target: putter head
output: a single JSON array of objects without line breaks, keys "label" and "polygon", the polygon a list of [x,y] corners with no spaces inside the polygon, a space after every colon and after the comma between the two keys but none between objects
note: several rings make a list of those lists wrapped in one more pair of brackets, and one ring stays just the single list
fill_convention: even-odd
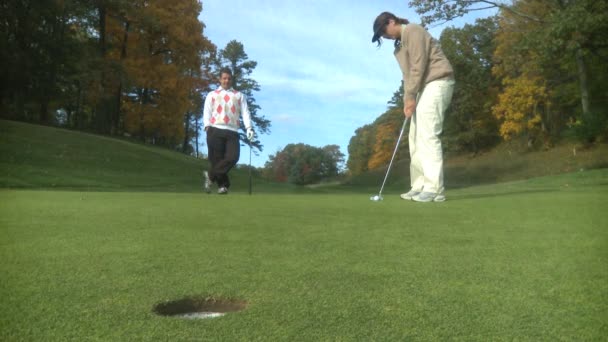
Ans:
[{"label": "putter head", "polygon": [[382,199],[382,196],[378,195],[373,195],[375,196],[371,196],[370,199],[372,201],[379,202],[377,201],[382,201],[383,197]]}]

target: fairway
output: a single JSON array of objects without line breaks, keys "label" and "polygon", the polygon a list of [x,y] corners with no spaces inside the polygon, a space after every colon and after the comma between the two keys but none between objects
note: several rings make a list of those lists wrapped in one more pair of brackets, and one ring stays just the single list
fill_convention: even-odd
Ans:
[{"label": "fairway", "polygon": [[[451,191],[446,203],[424,204],[400,200],[397,193],[388,191],[383,202],[369,202],[369,194],[256,194],[234,193],[226,197],[193,193],[123,192],[93,192],[0,190],[0,245],[2,292],[0,340],[179,341],[210,340],[236,341],[399,340],[548,340],[601,340],[608,336],[608,240],[606,204],[608,200],[608,171],[599,170],[559,176]],[[209,320],[187,320],[157,315],[151,311],[156,304],[192,296],[231,298],[248,302],[245,310]]]},{"label": "fairway", "polygon": [[462,341],[467,342],[608,341],[608,0],[557,0],[263,1],[149,0],[48,1],[14,0],[1,3],[0,169],[0,342],[289,342]]}]

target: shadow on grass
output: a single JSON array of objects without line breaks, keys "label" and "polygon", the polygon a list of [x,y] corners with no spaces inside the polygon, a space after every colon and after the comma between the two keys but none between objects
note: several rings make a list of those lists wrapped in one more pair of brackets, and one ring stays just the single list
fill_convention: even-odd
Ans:
[{"label": "shadow on grass", "polygon": [[474,168],[458,166],[446,167],[445,174],[445,183],[452,189],[466,188],[467,187],[488,184],[496,184],[506,180],[504,175],[514,174],[526,168],[523,163],[512,163],[507,166],[503,165],[501,167],[483,166],[478,166]]},{"label": "shadow on grass", "polygon": [[462,194],[450,196],[448,194],[448,201],[454,201],[472,199],[492,198],[501,197],[515,196],[522,195],[526,195],[542,193],[548,193],[560,191],[555,189],[535,189],[533,190],[506,191],[504,192],[498,191],[494,193],[482,193]]}]

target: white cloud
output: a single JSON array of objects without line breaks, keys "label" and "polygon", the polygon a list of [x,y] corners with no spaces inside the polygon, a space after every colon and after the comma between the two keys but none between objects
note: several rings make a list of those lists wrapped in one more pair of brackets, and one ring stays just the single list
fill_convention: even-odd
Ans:
[{"label": "white cloud", "polygon": [[277,114],[272,116],[272,121],[275,122],[291,124],[294,124],[301,123],[303,119],[297,116],[296,115],[283,113],[284,114]]}]

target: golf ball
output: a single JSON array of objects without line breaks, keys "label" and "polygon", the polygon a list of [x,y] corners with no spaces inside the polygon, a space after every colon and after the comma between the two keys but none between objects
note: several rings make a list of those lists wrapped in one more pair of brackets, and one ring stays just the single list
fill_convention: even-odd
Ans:
[{"label": "golf ball", "polygon": [[373,196],[370,198],[370,199],[374,201],[377,201],[381,198],[377,195]]}]

